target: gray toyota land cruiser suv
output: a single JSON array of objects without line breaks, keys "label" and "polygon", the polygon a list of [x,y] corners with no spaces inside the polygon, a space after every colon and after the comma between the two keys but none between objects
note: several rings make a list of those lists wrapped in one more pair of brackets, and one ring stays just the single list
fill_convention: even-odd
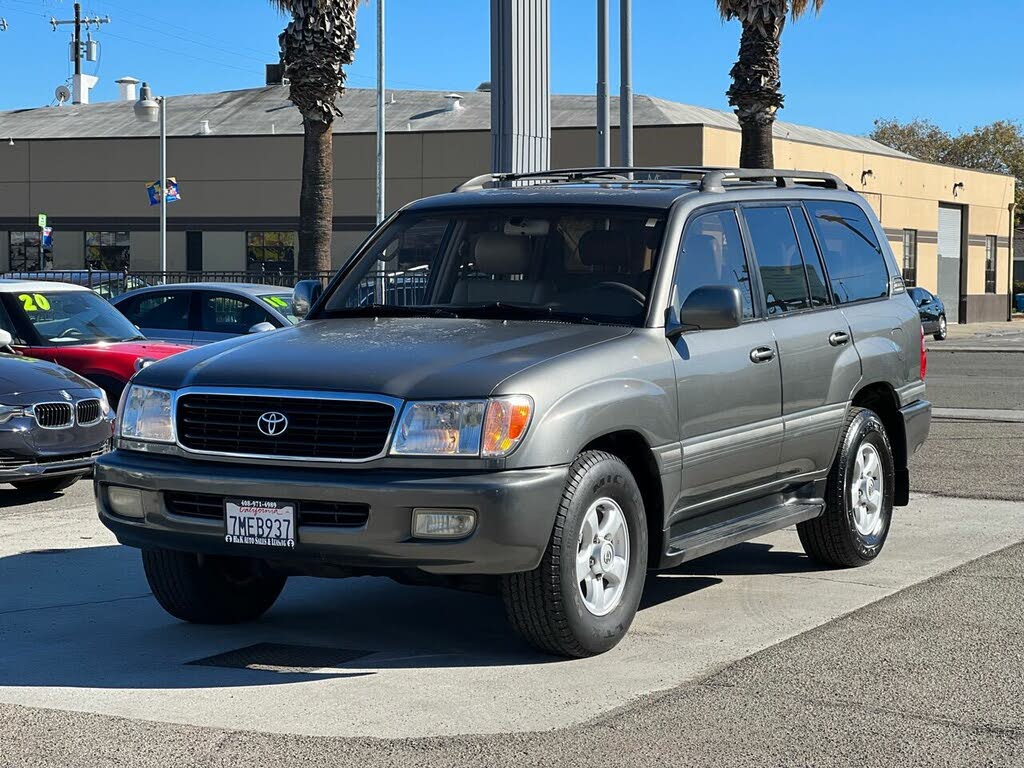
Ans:
[{"label": "gray toyota land cruiser suv", "polygon": [[96,462],[95,487],[100,517],[123,544],[139,547],[152,593],[172,616],[197,623],[253,621],[272,606],[289,576],[387,575],[404,582],[496,589],[512,624],[530,643],[555,654],[580,657],[609,650],[626,634],[640,602],[647,574],[794,524],[808,557],[835,568],[865,565],[880,555],[895,507],[908,504],[908,459],[927,438],[931,407],[924,397],[925,352],[919,316],[870,205],[835,176],[813,172],[667,168],[580,170],[480,177],[454,191],[407,205],[375,231],[321,293],[319,282],[297,286],[295,311],[308,316],[300,325],[187,351],[140,370],[121,400],[116,449]]}]

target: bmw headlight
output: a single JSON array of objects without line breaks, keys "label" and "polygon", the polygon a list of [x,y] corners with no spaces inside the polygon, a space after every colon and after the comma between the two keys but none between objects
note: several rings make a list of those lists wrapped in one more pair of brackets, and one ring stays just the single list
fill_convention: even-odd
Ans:
[{"label": "bmw headlight", "polygon": [[172,416],[172,406],[173,392],[137,385],[132,385],[123,398],[117,433],[122,438],[132,440],[171,443],[175,441],[174,426]]},{"label": "bmw headlight", "polygon": [[27,415],[24,407],[20,406],[14,406],[0,405],[0,424],[4,424],[12,419]]},{"label": "bmw headlight", "polygon": [[528,396],[510,396],[486,400],[409,402],[404,406],[390,452],[395,455],[486,457],[490,458],[507,456],[518,446],[528,427],[534,403]]}]

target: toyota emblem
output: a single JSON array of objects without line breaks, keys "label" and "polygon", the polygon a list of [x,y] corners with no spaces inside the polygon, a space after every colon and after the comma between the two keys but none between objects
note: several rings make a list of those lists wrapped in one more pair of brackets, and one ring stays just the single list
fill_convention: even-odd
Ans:
[{"label": "toyota emblem", "polygon": [[288,420],[286,416],[279,412],[268,412],[261,415],[257,421],[257,426],[260,432],[266,436],[273,437],[281,434],[285,432],[288,426]]}]

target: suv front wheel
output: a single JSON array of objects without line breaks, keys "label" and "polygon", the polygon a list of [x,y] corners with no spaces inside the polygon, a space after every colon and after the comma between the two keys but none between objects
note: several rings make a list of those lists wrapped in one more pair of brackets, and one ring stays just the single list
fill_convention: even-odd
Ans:
[{"label": "suv front wheel", "polygon": [[820,517],[798,524],[797,528],[801,544],[809,557],[827,566],[852,567],[864,565],[875,559],[882,550],[888,534],[892,515],[894,492],[894,465],[890,443],[883,424],[877,415],[869,409],[854,407],[847,414],[839,451],[827,480],[824,512]]},{"label": "suv front wheel", "polygon": [[162,549],[147,549],[142,551],[144,570],[154,596],[165,611],[177,618],[191,623],[212,624],[230,624],[254,620],[267,611],[277,599],[286,581],[286,576],[270,570],[259,560],[241,557],[215,557]]},{"label": "suv front wheel", "polygon": [[605,452],[589,451],[579,455],[570,468],[567,484],[562,496],[549,544],[539,566],[532,571],[508,575],[503,580],[502,591],[508,619],[526,640],[543,651],[570,657],[584,657],[606,652],[624,637],[638,609],[646,575],[648,540],[644,507],[638,486],[628,467],[618,458]]}]

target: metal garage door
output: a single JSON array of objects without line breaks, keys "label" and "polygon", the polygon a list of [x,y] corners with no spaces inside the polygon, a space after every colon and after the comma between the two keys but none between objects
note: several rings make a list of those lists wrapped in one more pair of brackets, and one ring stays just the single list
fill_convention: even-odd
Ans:
[{"label": "metal garage door", "polygon": [[948,322],[953,323],[958,322],[958,316],[961,293],[962,213],[962,207],[940,204],[939,209],[938,236],[938,269],[937,292],[945,304]]}]

